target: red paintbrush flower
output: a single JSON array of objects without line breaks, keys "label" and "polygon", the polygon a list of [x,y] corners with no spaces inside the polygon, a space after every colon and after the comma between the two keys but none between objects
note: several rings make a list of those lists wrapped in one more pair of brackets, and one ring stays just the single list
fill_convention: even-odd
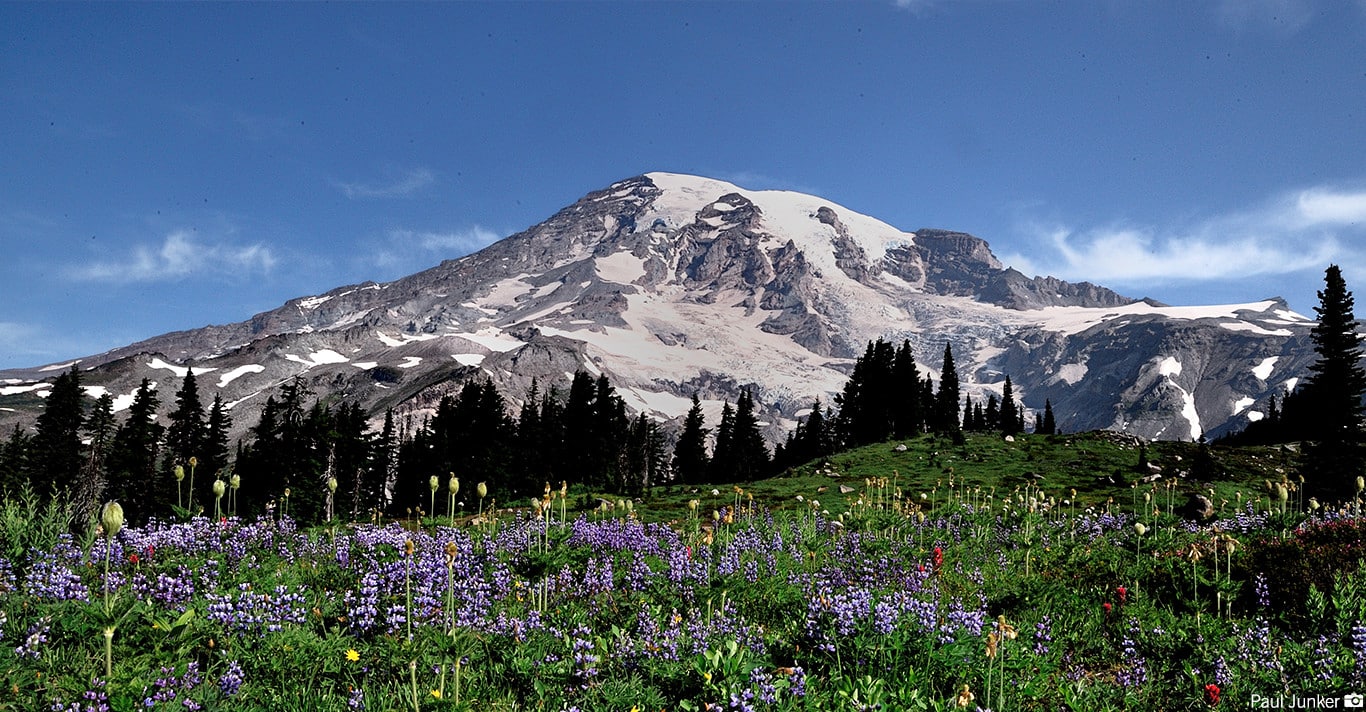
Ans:
[{"label": "red paintbrush flower", "polygon": [[1119,599],[1121,606],[1127,602],[1127,589],[1121,585],[1116,588]]},{"label": "red paintbrush flower", "polygon": [[1205,686],[1205,695],[1207,703],[1211,706],[1217,706],[1220,700],[1221,690],[1216,684],[1210,683]]}]

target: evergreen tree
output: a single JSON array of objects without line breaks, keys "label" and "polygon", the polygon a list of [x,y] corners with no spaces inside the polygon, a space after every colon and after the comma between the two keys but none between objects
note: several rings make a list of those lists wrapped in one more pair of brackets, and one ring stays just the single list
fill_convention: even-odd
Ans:
[{"label": "evergreen tree", "polygon": [[896,380],[898,373],[909,377],[918,376],[912,360],[908,366],[904,360],[910,356],[905,354],[898,370],[898,356],[891,343],[880,339],[868,344],[863,355],[857,359],[849,379],[835,401],[839,408],[838,422],[842,441],[851,446],[885,441],[899,430],[897,423],[899,417],[905,417],[911,426],[915,417],[902,411],[906,404],[898,401],[897,396],[911,389],[911,384],[898,384]]},{"label": "evergreen tree", "polygon": [[170,501],[166,494],[173,481],[160,482],[157,464],[165,428],[155,420],[160,402],[149,379],[144,378],[134,396],[125,421],[114,436],[107,461],[108,475],[105,495],[100,499],[120,501],[129,522],[140,523],[169,511]]},{"label": "evergreen tree", "polygon": [[202,448],[203,453],[199,457],[199,468],[209,476],[224,470],[228,467],[230,454],[229,433],[232,426],[232,418],[221,398],[221,395],[216,394],[209,411]]},{"label": "evergreen tree", "polygon": [[730,403],[726,402],[723,407],[715,438],[709,471],[709,478],[714,482],[731,482],[735,477],[736,473],[734,433],[735,429],[735,412]]},{"label": "evergreen tree", "polygon": [[772,464],[774,470],[796,466],[825,456],[833,452],[833,447],[829,423],[825,416],[821,402],[818,398],[814,403],[810,414],[803,420],[799,420],[797,425],[780,448],[775,448]]},{"label": "evergreen tree", "polygon": [[706,439],[711,430],[705,427],[705,417],[697,393],[693,392],[692,404],[684,420],[683,428],[675,445],[673,460],[674,476],[678,482],[686,484],[698,484],[705,481],[710,461],[706,449]]},{"label": "evergreen tree", "polygon": [[[197,461],[205,456],[204,449],[206,437],[205,414],[199,395],[194,369],[188,366],[180,388],[175,395],[175,406],[169,416],[169,425],[166,432],[165,451],[166,462],[164,469],[169,474],[173,465],[180,464],[188,469],[190,457],[195,457]],[[210,482],[215,470],[205,467],[203,473]]]},{"label": "evergreen tree", "polygon": [[769,454],[757,420],[756,405],[749,389],[743,389],[737,402],[732,435],[733,476],[744,481],[751,481],[766,474],[770,461]]},{"label": "evergreen tree", "polygon": [[332,477],[336,478],[338,485],[333,497],[332,508],[333,517],[341,520],[354,519],[355,513],[369,508],[369,493],[365,491],[365,476],[372,457],[373,438],[368,429],[366,414],[358,404],[342,403],[336,412],[331,437],[331,448],[329,468]]},{"label": "evergreen tree", "polygon": [[983,418],[978,425],[978,429],[982,431],[995,431],[1000,429],[1002,413],[1001,407],[994,394],[989,394],[986,406],[983,412]]},{"label": "evergreen tree", "polygon": [[937,432],[949,434],[956,433],[962,428],[958,417],[960,397],[960,383],[953,357],[951,345],[946,342],[941,369],[941,378],[939,390],[936,399],[936,406],[937,417],[935,428]]},{"label": "evergreen tree", "polygon": [[594,403],[594,440],[593,451],[599,453],[597,481],[604,483],[610,490],[620,493],[626,492],[629,463],[627,455],[630,420],[626,415],[624,402],[617,394],[606,375],[600,375],[596,381]]},{"label": "evergreen tree", "polygon": [[16,424],[7,440],[0,447],[0,493],[14,493],[28,484],[27,480],[28,464],[32,438]]},{"label": "evergreen tree", "polygon": [[1366,373],[1361,364],[1362,354],[1354,311],[1354,300],[1337,266],[1326,269],[1324,289],[1318,292],[1320,304],[1314,308],[1319,320],[1310,333],[1319,360],[1310,367],[1311,375],[1306,385],[1307,397],[1313,412],[1309,414],[1312,430],[1309,436],[1313,441],[1306,449],[1302,470],[1307,489],[1318,496],[1330,499],[1346,499],[1356,495],[1356,478],[1366,473],[1366,455],[1363,451],[1362,423],[1363,415],[1363,397],[1366,393]]},{"label": "evergreen tree", "polygon": [[1041,434],[1052,435],[1057,434],[1057,429],[1054,412],[1051,406],[1051,401],[1046,398],[1044,412],[1042,418],[1042,427],[1040,430]]},{"label": "evergreen tree", "polygon": [[515,440],[516,444],[513,454],[514,461],[512,471],[509,475],[509,485],[517,492],[532,491],[539,477],[552,477],[552,468],[546,460],[546,434],[541,415],[543,397],[540,392],[538,379],[533,378],[532,384],[525,396],[518,415]]},{"label": "evergreen tree", "polygon": [[904,340],[894,355],[892,379],[893,389],[892,397],[895,422],[893,436],[899,439],[914,437],[925,431],[925,409],[922,401],[921,378],[909,340]]},{"label": "evergreen tree", "polygon": [[1023,425],[1013,393],[1012,383],[1010,377],[1006,375],[1001,403],[999,429],[1003,435],[1015,435],[1022,431]]},{"label": "evergreen tree", "polygon": [[107,481],[106,459],[118,426],[113,411],[113,397],[104,392],[96,401],[84,425],[88,441],[87,452],[74,500],[74,505],[77,521],[87,521],[104,504],[101,500]]},{"label": "evergreen tree", "polygon": [[665,452],[663,437],[657,424],[641,412],[632,423],[626,443],[626,470],[625,495],[640,496],[656,484],[668,467],[668,459]]},{"label": "evergreen tree", "polygon": [[598,437],[594,415],[595,384],[590,374],[584,371],[577,371],[572,379],[562,415],[563,431],[565,479],[592,489],[603,486],[601,461],[602,453],[598,452]]},{"label": "evergreen tree", "polygon": [[398,468],[399,445],[397,439],[392,409],[387,409],[382,429],[371,451],[371,459],[361,480],[360,491],[352,504],[352,510],[346,514],[353,521],[368,519],[367,513],[373,510],[385,511],[388,506],[386,494],[388,485],[393,482]]},{"label": "evergreen tree", "polygon": [[80,433],[84,421],[82,395],[79,374],[74,364],[71,369],[56,378],[49,396],[45,399],[44,410],[37,418],[35,435],[32,440],[29,479],[38,491],[45,494],[55,488],[66,489],[74,487],[82,470],[83,458]]}]

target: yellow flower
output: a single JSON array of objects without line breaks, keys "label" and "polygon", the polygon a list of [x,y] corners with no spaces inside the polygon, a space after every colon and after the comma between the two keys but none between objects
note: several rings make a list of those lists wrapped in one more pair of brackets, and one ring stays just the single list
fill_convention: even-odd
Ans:
[{"label": "yellow flower", "polygon": [[360,657],[359,653],[354,649],[348,649],[345,653],[346,659],[351,662],[357,662]]},{"label": "yellow flower", "polygon": [[441,691],[436,689],[430,691],[432,697],[439,699],[443,698],[442,697]]}]

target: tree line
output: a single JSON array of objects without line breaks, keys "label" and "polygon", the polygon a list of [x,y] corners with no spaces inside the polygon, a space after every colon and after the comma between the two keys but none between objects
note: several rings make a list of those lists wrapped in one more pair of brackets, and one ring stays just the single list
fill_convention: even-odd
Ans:
[{"label": "tree line", "polygon": [[[490,380],[472,380],[440,399],[432,414],[417,420],[386,411],[380,432],[370,429],[370,416],[356,403],[316,397],[301,380],[287,382],[261,406],[256,424],[235,444],[228,442],[233,416],[218,396],[205,408],[193,368],[187,369],[162,426],[158,391],[145,378],[122,419],[115,414],[113,399],[105,393],[87,407],[79,371],[74,367],[57,378],[32,434],[17,427],[0,446],[0,489],[68,487],[88,513],[105,500],[120,500],[134,521],[204,512],[250,516],[278,510],[304,521],[410,515],[436,507],[444,516],[452,476],[464,482],[456,497],[464,511],[476,508],[475,484],[484,482],[488,500],[513,503],[568,481],[585,490],[635,497],[660,484],[744,483],[852,447],[932,433],[960,436],[963,431],[1021,432],[1025,419],[1008,378],[999,404],[993,393],[984,404],[962,399],[951,346],[945,345],[938,386],[917,367],[909,340],[897,346],[880,339],[869,343],[831,407],[815,400],[809,412],[771,452],[752,392],[743,388],[735,403],[724,402],[716,427],[710,427],[696,393],[672,446],[658,423],[643,413],[632,417],[608,377],[579,371],[565,389],[534,383],[516,412]],[[1050,405],[1034,430],[1053,432]],[[432,496],[431,477],[436,476],[442,497]]]}]

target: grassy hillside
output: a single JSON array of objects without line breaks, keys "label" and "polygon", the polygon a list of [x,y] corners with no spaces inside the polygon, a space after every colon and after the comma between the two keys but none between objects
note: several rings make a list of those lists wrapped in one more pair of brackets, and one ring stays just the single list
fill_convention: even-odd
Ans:
[{"label": "grassy hillside", "polygon": [[[1226,512],[1236,507],[1241,499],[1267,499],[1266,480],[1295,479],[1294,450],[1271,447],[1211,448],[1207,449],[1221,475],[1203,480],[1191,475],[1200,454],[1200,445],[1186,442],[1155,442],[1141,445],[1137,438],[1098,430],[1086,433],[1050,436],[1020,435],[1012,443],[996,435],[969,434],[961,446],[944,437],[929,436],[865,446],[798,467],[780,476],[741,485],[743,502],[752,494],[756,502],[777,510],[809,507],[812,499],[818,500],[821,508],[837,515],[867,497],[899,498],[928,512],[948,505],[951,499],[993,496],[996,502],[1009,493],[1037,492],[1081,511],[1088,507],[1104,508],[1108,502],[1115,511],[1132,511],[1149,493],[1152,504],[1164,510],[1183,505],[1192,493],[1205,494],[1217,508],[1227,500]],[[641,516],[654,521],[687,518],[689,499],[699,499],[699,509],[707,512],[735,502],[734,485],[660,487],[643,502]],[[1143,454],[1157,470],[1139,466]],[[1155,473],[1161,478],[1145,482]]]}]

